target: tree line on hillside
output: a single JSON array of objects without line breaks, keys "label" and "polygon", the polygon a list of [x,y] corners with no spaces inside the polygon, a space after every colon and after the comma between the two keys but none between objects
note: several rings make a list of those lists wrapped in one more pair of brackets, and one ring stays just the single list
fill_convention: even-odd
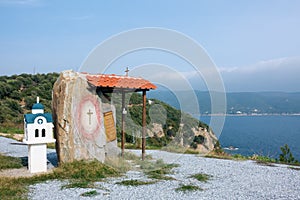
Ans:
[{"label": "tree line on hillside", "polygon": [[7,76],[0,76],[0,123],[2,127],[8,127],[12,126],[20,128],[23,128],[23,114],[27,113],[31,110],[31,106],[36,102],[36,97],[39,96],[41,101],[45,106],[45,112],[51,112],[52,88],[54,83],[57,79],[59,74],[57,73],[49,73],[47,74],[26,74]]}]

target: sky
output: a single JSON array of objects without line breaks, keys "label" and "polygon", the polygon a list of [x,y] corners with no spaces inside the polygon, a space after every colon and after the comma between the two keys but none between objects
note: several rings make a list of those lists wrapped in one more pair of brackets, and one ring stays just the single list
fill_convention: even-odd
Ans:
[{"label": "sky", "polygon": [[[93,0],[89,1],[27,0],[0,0],[0,75],[8,75],[26,73],[37,73],[58,72],[70,69],[77,71],[90,53],[96,46],[112,36],[128,30],[147,27],[157,27],[177,31],[191,38],[201,45],[216,65],[224,83],[226,91],[233,92],[271,91],[300,92],[300,42],[300,1],[286,0],[248,0],[243,1],[229,0],[187,0],[183,1],[173,0],[119,0],[103,1]],[[148,50],[144,50],[122,57],[112,64],[110,72],[118,74],[123,73],[126,65],[132,68],[136,66],[151,63],[158,63],[168,65],[179,71],[197,87],[203,89],[199,75],[195,77],[191,66],[181,59],[168,53]],[[170,83],[177,80],[169,76]],[[154,74],[160,74],[156,70]]]}]

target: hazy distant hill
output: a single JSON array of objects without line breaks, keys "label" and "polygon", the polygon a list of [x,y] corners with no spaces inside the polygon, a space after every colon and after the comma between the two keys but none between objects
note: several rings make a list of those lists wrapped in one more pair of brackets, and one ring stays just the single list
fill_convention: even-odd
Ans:
[{"label": "hazy distant hill", "polygon": [[[239,92],[235,93],[226,93],[227,105],[227,114],[255,114],[291,114],[300,113],[300,92],[295,93],[275,92]],[[158,91],[149,92],[148,97],[151,98],[155,98],[165,102],[177,108],[182,108],[184,104],[184,110],[190,113],[197,113],[195,110],[194,104],[191,103],[191,92],[184,91],[180,91],[172,92],[164,90],[156,90]],[[200,114],[211,114],[211,106],[210,93],[201,91],[195,91],[195,95],[198,101],[200,108]]]}]

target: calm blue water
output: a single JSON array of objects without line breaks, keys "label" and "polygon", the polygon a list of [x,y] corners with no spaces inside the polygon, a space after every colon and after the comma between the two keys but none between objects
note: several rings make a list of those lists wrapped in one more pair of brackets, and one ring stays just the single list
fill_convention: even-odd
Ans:
[{"label": "calm blue water", "polygon": [[[240,148],[234,151],[227,151],[230,153],[234,154],[251,155],[255,154],[269,156],[277,159],[281,152],[279,148],[285,144],[288,144],[295,158],[300,162],[300,116],[227,116],[224,127],[219,139],[222,147],[227,147],[232,146]],[[201,116],[200,120],[201,120],[209,124],[210,117],[205,117]]]}]

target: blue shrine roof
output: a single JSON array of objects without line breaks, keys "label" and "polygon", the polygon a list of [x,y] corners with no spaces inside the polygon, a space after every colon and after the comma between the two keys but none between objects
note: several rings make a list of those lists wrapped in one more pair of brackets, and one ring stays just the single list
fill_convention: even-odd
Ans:
[{"label": "blue shrine roof", "polygon": [[37,103],[33,105],[32,108],[33,109],[44,109],[44,105],[40,103]]},{"label": "blue shrine roof", "polygon": [[29,113],[31,114],[25,114],[24,117],[26,123],[31,124],[29,123],[34,123],[35,118],[40,117],[38,116],[42,116],[46,118],[47,123],[52,123],[53,121],[51,113],[43,113],[33,114]]}]

